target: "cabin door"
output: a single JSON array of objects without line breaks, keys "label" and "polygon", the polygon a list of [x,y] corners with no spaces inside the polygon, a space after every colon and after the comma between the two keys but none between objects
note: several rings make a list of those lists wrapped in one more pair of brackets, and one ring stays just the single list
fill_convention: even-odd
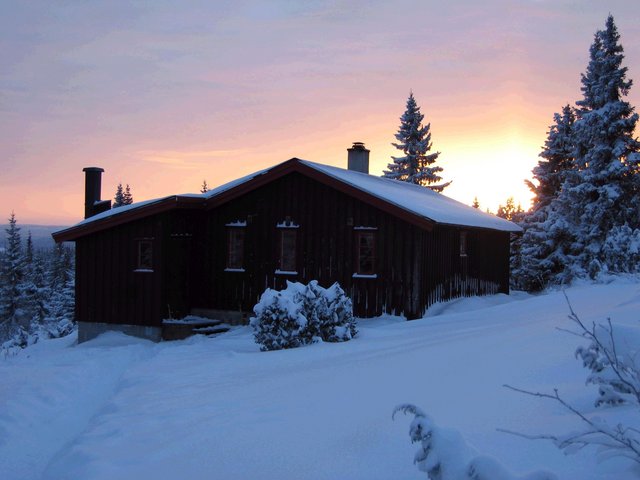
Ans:
[{"label": "cabin door", "polygon": [[166,307],[169,311],[171,318],[182,318],[190,313],[191,303],[191,264],[192,236],[188,234],[172,234],[169,239],[168,246],[168,254],[166,257],[168,261],[166,281],[168,287],[166,291],[167,305]]}]

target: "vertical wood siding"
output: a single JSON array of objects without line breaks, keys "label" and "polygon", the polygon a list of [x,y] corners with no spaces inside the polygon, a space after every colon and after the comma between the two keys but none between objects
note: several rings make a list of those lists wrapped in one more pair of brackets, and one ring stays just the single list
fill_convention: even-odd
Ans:
[{"label": "vertical wood siding", "polygon": [[[437,301],[462,296],[508,292],[509,268],[509,233],[438,225],[428,232],[301,174],[291,173],[210,211],[181,209],[159,214],[86,236],[77,241],[76,318],[81,321],[159,326],[163,318],[182,318],[193,308],[204,308],[250,312],[265,288],[284,288],[287,280],[305,282],[315,280],[327,287],[337,280],[352,298],[356,316],[369,317],[388,312],[414,318],[422,316],[427,307]],[[297,275],[276,274],[279,240],[277,224],[287,220],[297,223]],[[375,278],[355,278],[357,254],[354,227],[376,227]],[[226,224],[240,220],[247,223],[245,233],[244,272],[226,272],[227,244]],[[136,272],[138,238],[153,238],[154,273]],[[467,231],[467,257],[460,257],[460,230]]]}]

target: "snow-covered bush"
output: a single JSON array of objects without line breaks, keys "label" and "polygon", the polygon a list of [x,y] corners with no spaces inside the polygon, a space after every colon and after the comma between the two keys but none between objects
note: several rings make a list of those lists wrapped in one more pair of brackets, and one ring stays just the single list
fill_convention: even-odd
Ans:
[{"label": "snow-covered bush", "polygon": [[353,306],[351,300],[345,293],[337,282],[327,289],[322,289],[321,293],[326,300],[327,306],[327,315],[319,317],[319,324],[320,336],[324,341],[333,342],[338,342],[347,341],[353,338],[357,333],[355,322],[353,315]]},{"label": "snow-covered bush", "polygon": [[307,286],[303,295],[305,302],[305,309],[313,335],[327,342],[340,342],[350,340],[356,335],[357,331],[353,314],[353,308],[351,300],[337,282],[327,289],[320,286],[317,281],[313,280]]},{"label": "snow-covered bush", "polygon": [[287,281],[287,289],[282,291],[267,289],[262,295],[258,303],[254,308],[255,316],[251,318],[250,323],[254,331],[254,336],[256,343],[260,344],[263,351],[298,347],[309,342],[313,336],[309,334],[308,323],[304,310],[304,300],[298,289],[290,288],[293,284]]},{"label": "snow-covered bush", "polygon": [[539,471],[521,476],[514,475],[495,459],[485,456],[479,456],[477,451],[466,442],[458,431],[439,427],[420,408],[410,404],[396,406],[393,412],[392,419],[398,411],[407,414],[412,414],[414,418],[410,426],[409,434],[412,442],[420,444],[413,461],[421,471],[425,472],[430,480],[552,480],[558,478],[553,474]]},{"label": "snow-covered bush", "polygon": [[317,341],[339,342],[350,340],[357,332],[353,315],[351,302],[337,282],[326,290],[317,283],[314,279],[307,285],[295,282],[287,282],[287,287],[281,291],[266,289],[254,309],[255,316],[250,319],[256,343],[260,344],[263,351],[297,347]]}]

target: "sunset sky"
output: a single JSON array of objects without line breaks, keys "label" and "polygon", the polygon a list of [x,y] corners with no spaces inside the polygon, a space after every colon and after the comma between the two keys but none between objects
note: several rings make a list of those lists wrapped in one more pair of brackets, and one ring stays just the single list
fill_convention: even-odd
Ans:
[{"label": "sunset sky", "polygon": [[[470,204],[477,195],[483,208],[494,210],[511,195],[528,207],[529,193],[523,182],[536,162],[554,112],[580,98],[580,74],[585,71],[593,35],[612,13],[621,35],[630,77],[640,82],[640,4],[635,0],[586,1],[542,0],[499,1],[279,1],[1,2],[0,27],[0,213],[4,219],[14,210],[19,222],[67,225],[80,220],[83,213],[83,166],[103,166],[103,199],[112,198],[118,182],[130,184],[135,201],[198,190],[204,178],[212,187],[295,156],[346,168],[346,150],[353,141],[363,141],[371,151],[371,173],[379,175],[396,152],[391,145],[410,89],[431,125],[434,145],[446,180],[454,180],[444,194]],[[640,103],[640,84],[634,86],[627,100],[637,107]]]}]

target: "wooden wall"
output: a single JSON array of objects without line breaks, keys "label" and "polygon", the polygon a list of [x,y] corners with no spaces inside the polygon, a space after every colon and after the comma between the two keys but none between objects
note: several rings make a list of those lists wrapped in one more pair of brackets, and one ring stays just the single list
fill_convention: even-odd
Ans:
[{"label": "wooden wall", "polygon": [[[462,261],[459,254],[459,228],[438,227],[428,232],[300,174],[292,173],[207,213],[203,260],[204,270],[201,284],[205,287],[194,300],[198,307],[250,311],[265,288],[284,288],[286,280],[306,282],[316,279],[325,287],[337,280],[352,297],[356,316],[368,317],[387,312],[401,313],[410,318],[421,316],[429,305],[435,301],[462,295],[508,290],[508,233],[468,230],[468,256]],[[288,218],[298,225],[298,276],[277,274],[278,224]],[[376,244],[376,278],[354,278],[356,255],[354,226],[377,227]],[[225,272],[227,240],[225,223],[246,220],[245,255],[245,272]]]},{"label": "wooden wall", "polygon": [[[163,254],[161,240],[164,228],[163,216],[157,215],[89,235],[76,241],[76,300],[75,315],[77,321],[141,325],[148,326],[159,325],[159,320],[162,316],[162,265],[159,261]],[[137,239],[151,239],[153,246],[154,272],[136,272],[138,252]]]}]

